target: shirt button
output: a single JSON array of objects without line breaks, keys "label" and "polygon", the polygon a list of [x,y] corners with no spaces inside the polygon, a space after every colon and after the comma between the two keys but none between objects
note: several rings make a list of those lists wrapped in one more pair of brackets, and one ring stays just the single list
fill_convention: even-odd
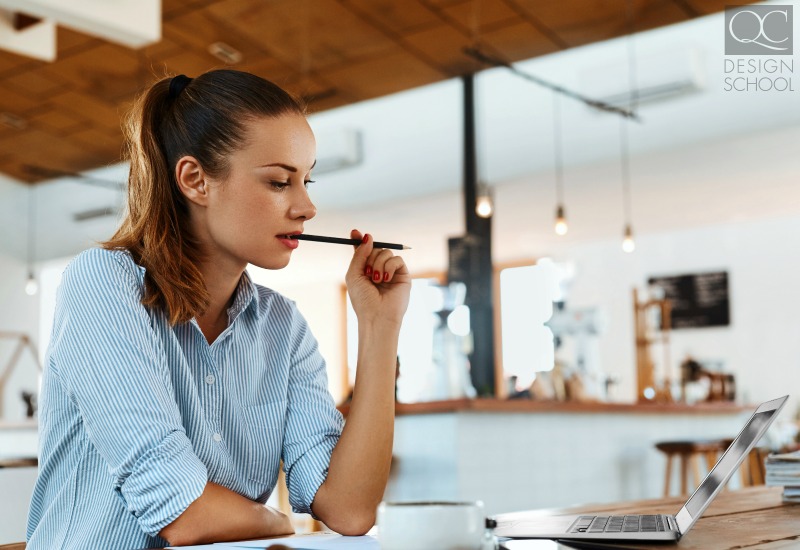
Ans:
[{"label": "shirt button", "polygon": [[222,436],[218,433],[214,433],[212,437],[214,441],[219,442],[222,440]]},{"label": "shirt button", "polygon": [[215,380],[215,376],[210,374],[205,377],[205,382],[210,385],[214,384]]}]

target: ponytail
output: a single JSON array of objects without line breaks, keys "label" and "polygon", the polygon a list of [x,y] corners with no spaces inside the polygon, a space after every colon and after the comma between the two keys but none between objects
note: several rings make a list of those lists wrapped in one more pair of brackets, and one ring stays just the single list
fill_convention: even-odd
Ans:
[{"label": "ponytail", "polygon": [[141,304],[167,313],[171,325],[187,322],[205,311],[211,301],[199,266],[203,258],[203,250],[191,231],[188,205],[175,180],[175,166],[182,156],[193,155],[210,175],[224,178],[228,171],[227,155],[245,142],[244,120],[260,117],[274,118],[287,113],[305,114],[304,106],[277,86],[252,74],[229,70],[209,71],[193,80],[182,76],[159,80],[137,99],[125,120],[126,156],[130,162],[126,210],[120,227],[109,241],[102,243],[103,248],[127,250],[137,264],[145,268],[145,291]]}]

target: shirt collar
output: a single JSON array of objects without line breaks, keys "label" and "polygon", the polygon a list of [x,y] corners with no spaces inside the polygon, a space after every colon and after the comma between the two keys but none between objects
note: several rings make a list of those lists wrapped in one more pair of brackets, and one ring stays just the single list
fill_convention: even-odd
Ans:
[{"label": "shirt collar", "polygon": [[245,270],[242,275],[236,289],[234,299],[232,304],[228,310],[229,322],[233,322],[235,318],[251,305],[255,306],[256,315],[258,315],[258,292],[248,272]]}]

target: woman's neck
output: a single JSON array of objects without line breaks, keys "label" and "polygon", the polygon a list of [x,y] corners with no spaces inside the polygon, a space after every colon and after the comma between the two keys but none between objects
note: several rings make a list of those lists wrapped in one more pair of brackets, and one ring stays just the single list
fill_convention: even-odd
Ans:
[{"label": "woman's neck", "polygon": [[231,306],[244,269],[237,269],[227,270],[216,268],[209,268],[207,263],[201,269],[209,295],[209,305],[205,312],[197,316],[197,322],[210,345],[228,325],[228,310]]}]

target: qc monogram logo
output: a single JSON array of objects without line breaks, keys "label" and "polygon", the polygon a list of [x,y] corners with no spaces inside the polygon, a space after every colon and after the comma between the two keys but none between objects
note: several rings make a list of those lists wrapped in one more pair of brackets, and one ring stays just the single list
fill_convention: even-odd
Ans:
[{"label": "qc monogram logo", "polygon": [[750,5],[745,6],[727,7],[725,13],[725,55],[793,55],[793,5]]}]

